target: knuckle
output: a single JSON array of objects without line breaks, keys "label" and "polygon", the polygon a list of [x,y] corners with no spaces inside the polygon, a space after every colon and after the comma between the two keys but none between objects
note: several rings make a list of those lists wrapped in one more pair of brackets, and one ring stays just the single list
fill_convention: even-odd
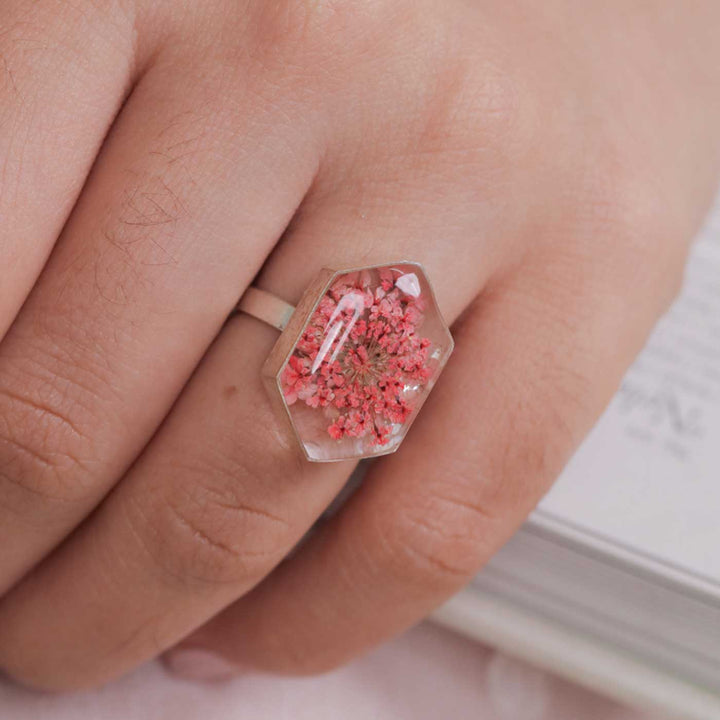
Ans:
[{"label": "knuckle", "polygon": [[595,417],[598,391],[584,376],[565,366],[561,357],[556,362],[547,357],[539,361],[533,378],[541,378],[540,382],[535,381],[532,393],[526,394],[533,400],[517,403],[507,409],[505,416],[498,417],[498,424],[501,429],[502,444],[484,475],[486,504],[496,507],[502,507],[509,526],[521,520],[529,513],[561,471],[570,454],[579,443],[590,419]]},{"label": "knuckle", "polygon": [[[317,92],[328,84],[334,96],[346,98],[363,86],[368,105],[378,108],[371,126],[359,115],[351,116],[336,133],[341,137],[362,131],[382,133],[384,143],[406,162],[417,163],[425,170],[461,175],[467,185],[468,170],[491,167],[507,172],[508,157],[529,133],[526,127],[533,115],[531,94],[521,81],[520,68],[500,55],[477,49],[477,39],[459,25],[450,13],[440,12],[431,27],[422,3],[348,0],[311,0],[307,2],[286,1],[278,3],[258,3],[250,32],[256,57],[268,75],[296,73],[295,84],[304,88],[299,103],[316,102]],[[416,63],[410,67],[405,54],[396,52],[395,35],[401,32],[408,39],[408,53],[418,49],[419,37],[425,41]],[[374,86],[368,95],[367,83],[376,76],[379,61],[383,63],[388,81]],[[388,108],[406,108],[402,118]],[[345,117],[345,109],[339,109],[334,123]],[[308,71],[322,66],[322,73]]]},{"label": "knuckle", "polygon": [[132,504],[128,507],[130,520],[147,551],[164,574],[183,585],[197,586],[229,584],[247,586],[255,583],[285,555],[293,540],[292,526],[288,520],[254,500],[244,488],[257,484],[247,480],[253,468],[243,467],[241,472],[233,468],[210,466],[204,457],[202,467],[184,467],[169,471],[168,477],[174,474],[183,479],[165,484],[151,501],[151,517],[145,508]]},{"label": "knuckle", "polygon": [[20,496],[16,498],[21,504],[39,497],[44,500],[66,502],[81,499],[87,491],[86,484],[82,480],[90,474],[89,465],[92,459],[92,443],[82,430],[77,404],[68,398],[69,390],[60,390],[50,380],[46,383],[20,383],[18,390],[6,380],[0,384],[0,475],[7,490],[4,497],[6,504],[19,492]]},{"label": "knuckle", "polygon": [[666,203],[665,199],[652,181],[641,174],[621,169],[608,171],[606,182],[611,186],[602,188],[596,191],[599,198],[599,220],[631,243],[630,247],[636,247],[645,252],[649,249],[657,249],[658,241],[668,235],[677,231],[677,221],[672,218],[671,206]]},{"label": "knuckle", "polygon": [[[101,220],[97,227],[94,250],[87,267],[82,267],[83,293],[98,301],[91,306],[100,317],[109,317],[125,332],[131,331],[139,318],[161,318],[175,311],[184,298],[187,279],[195,272],[193,249],[185,240],[197,232],[198,210],[206,199],[198,192],[197,171],[217,149],[213,133],[208,130],[208,123],[225,123],[227,119],[217,103],[218,109],[211,120],[204,110],[180,110],[151,137],[149,153],[142,158],[141,164],[128,168],[118,202]],[[84,247],[80,262],[89,255]]]},{"label": "knuckle", "polygon": [[450,592],[466,582],[477,572],[489,553],[489,539],[493,537],[496,518],[488,509],[467,498],[455,488],[436,486],[433,490],[409,499],[393,513],[381,516],[377,530],[381,543],[381,564],[402,578],[407,585],[442,593]]},{"label": "knuckle", "polygon": [[[678,202],[669,197],[656,179],[649,177],[647,172],[628,168],[626,160],[616,159],[621,151],[607,152],[608,158],[601,163],[603,177],[586,184],[578,207],[582,217],[583,233],[589,232],[595,238],[609,238],[603,245],[604,260],[596,266],[609,284],[618,283],[627,293],[634,288],[657,299],[656,307],[658,312],[662,311],[676,295],[682,283],[685,262],[694,230],[688,222],[688,215]],[[646,293],[649,287],[653,293]]]},{"label": "knuckle", "polygon": [[[140,305],[145,313],[151,309],[151,304],[138,301],[157,297],[157,288],[172,289],[167,276],[185,268],[180,254],[179,230],[194,221],[191,189],[195,182],[192,169],[196,156],[206,152],[202,132],[185,134],[169,127],[156,138],[151,160],[153,169],[135,173],[125,186],[117,215],[113,214],[106,218],[99,239],[100,252],[96,256],[92,272],[95,292],[105,303],[105,308],[122,307],[125,311],[134,304]],[[194,118],[183,117],[186,124],[194,123]]]},{"label": "knuckle", "polygon": [[520,104],[520,94],[513,74],[496,62],[486,62],[481,58],[470,58],[449,50],[442,51],[428,72],[434,78],[424,83],[425,91],[417,98],[409,97],[407,103],[414,108],[412,115],[400,128],[388,128],[386,137],[402,149],[402,154],[415,170],[424,175],[430,173],[445,182],[452,180],[455,191],[467,196],[467,202],[487,202],[488,193],[493,191],[487,182],[488,177],[506,177],[512,170],[514,149],[520,145],[520,128],[525,111]]},{"label": "knuckle", "polygon": [[294,0],[285,0],[275,3],[268,3],[260,0],[255,4],[254,23],[254,31],[262,45],[269,47],[273,46],[296,50],[303,46],[303,52],[315,50],[318,46],[329,50],[333,48],[338,49],[353,36],[357,37],[370,19],[378,10],[378,6],[387,4],[386,0],[369,0],[365,2],[358,0],[305,0],[301,2]]},{"label": "knuckle", "polygon": [[430,126],[438,137],[445,137],[450,149],[460,151],[455,154],[473,162],[482,161],[484,166],[492,161],[491,152],[506,163],[508,150],[517,139],[519,126],[525,112],[521,102],[522,95],[516,74],[498,58],[475,57],[449,52],[440,72],[437,94],[432,97],[432,108],[436,109],[436,114],[430,114]]}]

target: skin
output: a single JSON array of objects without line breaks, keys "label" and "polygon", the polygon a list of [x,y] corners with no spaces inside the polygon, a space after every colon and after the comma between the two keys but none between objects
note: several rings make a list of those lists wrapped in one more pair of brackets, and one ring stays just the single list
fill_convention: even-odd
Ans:
[{"label": "skin", "polygon": [[[654,323],[678,291],[687,248],[713,197],[720,147],[720,5],[714,0],[598,1],[460,0],[245,0],[3,0],[0,20],[0,421],[0,668],[23,684],[57,690],[96,686],[176,646],[209,649],[241,668],[304,674],[333,668],[412,625],[470,579],[531,511],[600,414]],[[344,484],[352,464],[308,464],[269,407],[259,370],[278,334],[249,316],[227,316],[251,280],[294,303],[322,265],[356,266],[400,259],[423,262],[456,340],[456,352],[400,450],[375,464],[361,489],[290,558],[282,562]]]}]

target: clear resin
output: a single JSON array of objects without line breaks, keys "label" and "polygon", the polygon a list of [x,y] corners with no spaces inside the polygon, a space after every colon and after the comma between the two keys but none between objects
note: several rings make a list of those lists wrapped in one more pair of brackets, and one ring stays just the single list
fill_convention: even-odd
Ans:
[{"label": "clear resin", "polygon": [[453,341],[440,313],[428,281],[421,267],[412,262],[334,273],[309,304],[305,299],[306,317],[298,335],[296,326],[294,344],[273,380],[308,459],[315,461],[327,461],[383,455],[397,449],[452,351]]}]

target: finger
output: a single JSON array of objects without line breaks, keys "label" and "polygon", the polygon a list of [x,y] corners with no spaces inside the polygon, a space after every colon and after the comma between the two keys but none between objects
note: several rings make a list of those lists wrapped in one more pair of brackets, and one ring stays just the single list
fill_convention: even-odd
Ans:
[{"label": "finger", "polygon": [[195,82],[189,80],[201,65],[197,57],[162,55],[137,85],[108,139],[87,186],[45,270],[0,349],[0,590],[8,587],[73,528],[93,508],[146,444],[234,305],[282,232],[310,183],[316,168],[315,146],[279,103],[244,102],[256,90],[233,79],[218,86],[201,75]]},{"label": "finger", "polygon": [[32,3],[10,0],[0,4],[0,219],[0,266],[4,269],[0,292],[0,338],[4,335],[37,277],[77,197],[104,136],[134,78],[138,53],[132,18],[115,6],[111,9],[87,3],[84,11],[76,4],[42,0]]},{"label": "finger", "polygon": [[468,581],[509,536],[541,497],[610,397],[627,363],[637,350],[660,305],[635,296],[629,306],[621,302],[630,271],[620,269],[612,283],[599,288],[587,280],[562,283],[562,265],[543,258],[543,269],[524,267],[518,277],[491,285],[455,327],[456,351],[418,421],[398,453],[378,461],[349,503],[260,585],[169,654],[168,663],[187,674],[193,669],[183,659],[183,652],[205,649],[238,666],[285,672],[315,672],[333,667],[415,623]]},{"label": "finger", "polygon": [[[216,343],[226,371],[208,370],[244,389],[238,404],[223,400],[217,385],[201,381],[212,393],[191,390],[206,373],[204,362],[147,451],[88,522],[11,593],[0,607],[0,664],[14,676],[32,684],[61,687],[91,684],[119,673],[176,641],[267,574],[343,483],[348,469],[313,465],[297,473],[297,446],[274,447],[276,426],[263,427],[270,410],[264,410],[259,375],[264,349],[256,354],[253,334],[226,341],[226,330]],[[343,107],[341,141],[327,143],[321,172],[276,254],[268,262],[259,282],[293,303],[320,267],[329,264],[348,267],[391,261],[403,256],[423,262],[433,280],[444,316],[455,317],[510,253],[489,242],[489,237],[516,238],[521,216],[498,212],[507,148],[494,150],[501,125],[496,112],[482,130],[487,129],[486,145],[469,152],[465,140],[452,131],[459,114],[446,108],[440,113],[417,100],[419,122],[408,132],[399,132],[391,115],[385,119],[393,143],[378,143],[391,159],[386,168],[375,153],[348,164],[348,148],[356,147],[358,128],[352,102],[354,92],[337,96],[334,83],[330,95],[336,115]],[[431,142],[433,161],[412,151]],[[466,182],[469,164],[478,169],[479,183]],[[292,490],[296,482],[305,491],[296,508]],[[384,118],[391,103],[376,102],[377,115]],[[245,394],[256,415],[239,411]],[[237,352],[248,353],[249,365],[239,367]],[[215,399],[211,411],[198,398]],[[303,125],[312,109],[302,105]],[[329,122],[323,114],[314,124],[319,127]],[[286,67],[283,63],[281,78],[287,87]],[[216,187],[208,180],[210,195]]]},{"label": "finger", "polygon": [[[14,676],[36,686],[73,687],[96,683],[123,671],[170,646],[257,583],[278,564],[344,484],[353,463],[306,463],[286,426],[275,417],[259,373],[277,333],[249,317],[238,316],[228,323],[146,452],[86,524],[7,596],[0,608],[0,664]],[[325,247],[317,242],[319,232],[338,238],[342,229],[345,259],[351,266],[354,249],[368,247],[368,239],[382,232],[390,241],[359,262],[379,261],[400,252],[395,243],[406,238],[407,217],[421,211],[431,214],[426,204],[406,206],[390,226],[387,217],[342,212],[330,202],[297,220],[286,243],[282,272],[267,270],[277,284],[264,286],[295,302],[298,296],[284,293],[301,272],[306,283],[327,258]],[[448,270],[443,258],[431,252],[436,228],[429,222],[420,238],[413,227],[415,246],[452,318],[476,292],[484,277],[476,271],[477,263]],[[468,252],[481,252],[464,228],[450,242],[465,243]],[[432,220],[440,225],[448,218],[441,213]],[[332,224],[342,215],[343,225]]]}]

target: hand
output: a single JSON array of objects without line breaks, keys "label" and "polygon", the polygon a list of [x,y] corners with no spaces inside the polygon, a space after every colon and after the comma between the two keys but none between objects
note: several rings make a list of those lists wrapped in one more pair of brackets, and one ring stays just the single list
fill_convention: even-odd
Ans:
[{"label": "hand", "polygon": [[[0,589],[0,666],[23,683],[54,690],[100,684],[186,639],[170,663],[181,668],[182,648],[204,648],[237,666],[302,673],[329,669],[409,626],[462,586],[509,536],[537,502],[597,418],[653,324],[678,289],[687,247],[713,194],[719,147],[718,2],[524,2],[448,0],[203,0],[6,0],[0,8],[0,335]],[[359,492],[290,559],[282,561],[344,484],[350,464],[308,464],[269,407],[259,369],[278,334],[248,316],[225,317],[259,271],[258,284],[294,303],[322,265],[355,266],[399,259],[416,259],[426,266],[446,318],[454,323],[456,353],[399,452],[376,463]]]}]

